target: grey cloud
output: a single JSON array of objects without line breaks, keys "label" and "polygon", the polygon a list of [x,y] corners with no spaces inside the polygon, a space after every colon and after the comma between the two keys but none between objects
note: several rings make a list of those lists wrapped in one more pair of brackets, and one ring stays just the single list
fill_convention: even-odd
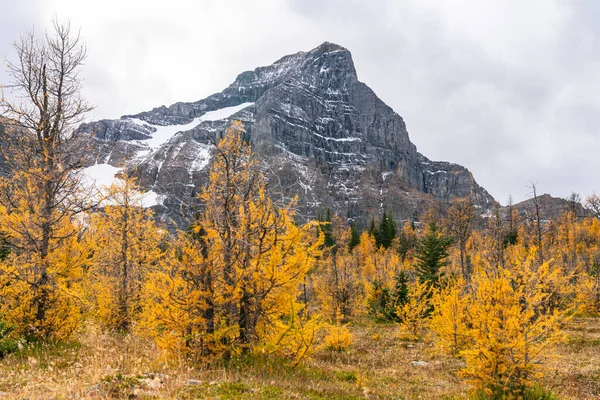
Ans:
[{"label": "grey cloud", "polygon": [[[91,6],[75,0],[56,0],[44,2],[7,2],[0,17],[0,53],[11,53],[8,44],[33,23],[49,20],[53,12],[67,14],[81,27],[91,52],[86,69],[86,96],[98,106],[93,118],[113,117],[179,101],[194,101],[221,90],[242,71],[270,63],[286,54],[309,49],[328,39],[352,50],[359,77],[405,119],[412,139],[421,152],[432,158],[460,163],[471,169],[478,181],[503,203],[511,192],[517,201],[528,196],[527,182],[538,181],[539,190],[565,197],[573,190],[586,194],[600,190],[596,171],[600,170],[600,104],[596,94],[600,89],[600,4],[594,0],[532,0],[528,2],[497,0],[482,1],[426,0],[300,0],[212,1],[196,2],[177,0],[168,8],[161,2],[120,2],[113,0]],[[4,71],[0,71],[0,83],[5,81]]]}]

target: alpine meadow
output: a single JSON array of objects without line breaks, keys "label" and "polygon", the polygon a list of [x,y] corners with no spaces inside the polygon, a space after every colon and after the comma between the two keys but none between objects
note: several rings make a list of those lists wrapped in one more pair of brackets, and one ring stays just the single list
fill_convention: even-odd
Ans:
[{"label": "alpine meadow", "polygon": [[[76,17],[64,21],[55,16],[48,28],[13,32],[18,39],[8,55],[0,102],[0,398],[33,399],[517,399],[529,400],[598,399],[600,395],[600,197],[593,193],[562,198],[538,193],[542,185],[522,174],[514,186],[528,186],[528,199],[503,206],[462,165],[426,158],[409,138],[405,120],[359,79],[351,52],[331,41],[242,73],[225,89],[195,102],[179,102],[115,119],[99,119],[86,90],[114,90],[87,78],[92,47]],[[489,150],[481,148],[479,158],[485,162]],[[148,87],[160,87],[160,82],[147,80]]]}]

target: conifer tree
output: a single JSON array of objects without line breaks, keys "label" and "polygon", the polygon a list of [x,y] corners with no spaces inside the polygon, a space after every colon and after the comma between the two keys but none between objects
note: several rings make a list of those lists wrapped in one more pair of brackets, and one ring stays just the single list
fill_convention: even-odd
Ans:
[{"label": "conifer tree", "polygon": [[396,236],[396,226],[391,214],[384,212],[381,220],[378,232],[377,241],[377,246],[382,246],[387,249],[391,246],[392,242]]},{"label": "conifer tree", "polygon": [[421,281],[427,282],[431,285],[436,286],[439,284],[439,280],[443,272],[440,270],[447,265],[448,250],[453,241],[451,237],[445,236],[439,229],[435,222],[431,222],[423,238],[418,241],[417,247],[417,251],[415,255],[415,269]]},{"label": "conifer tree", "polygon": [[173,252],[174,260],[169,262],[169,271],[155,273],[147,284],[146,321],[151,333],[162,346],[199,355],[193,344],[206,341],[212,345],[203,348],[209,352],[207,357],[256,351],[273,352],[294,356],[295,362],[310,353],[319,325],[315,316],[310,318],[299,300],[301,284],[305,276],[314,266],[323,243],[322,238],[314,235],[314,224],[299,226],[294,221],[293,203],[281,208],[276,207],[266,194],[266,183],[250,144],[243,139],[244,127],[236,120],[216,146],[214,162],[210,171],[209,182],[200,195],[204,207],[191,230],[202,236],[201,241],[189,243],[189,239],[184,242],[185,258]]},{"label": "conifer tree", "polygon": [[162,254],[160,247],[162,236],[155,224],[153,212],[142,207],[142,195],[134,177],[121,176],[118,181],[106,189],[106,197],[108,204],[102,211],[92,215],[88,234],[90,245],[94,252],[90,278],[92,282],[96,314],[102,323],[108,327],[121,330],[129,330],[136,313],[139,309],[144,282],[152,266],[156,265]]},{"label": "conifer tree", "polygon": [[[348,244],[351,236],[350,229],[343,229],[336,238],[337,248],[327,253],[323,262],[315,277],[315,288],[321,307],[321,313],[331,321],[347,321],[352,317],[360,314],[364,297],[364,277],[362,273],[364,268],[362,247],[369,246],[360,241],[358,245],[351,254]],[[375,241],[370,239],[369,244]]]},{"label": "conifer tree", "polygon": [[[461,373],[470,379],[491,398],[520,398],[529,386],[534,383],[540,368],[540,360],[549,346],[559,341],[562,336],[562,328],[569,319],[574,307],[566,300],[571,297],[567,283],[571,278],[549,260],[540,266],[537,261],[537,249],[533,248],[527,252],[522,249],[514,256],[512,266],[502,269],[487,268],[477,270],[473,278],[474,288],[468,303],[468,323],[467,338],[469,345],[460,352],[466,361],[466,366]],[[460,329],[461,336],[464,330]]]},{"label": "conifer tree", "polygon": [[413,340],[419,340],[423,338],[429,321],[430,308],[428,299],[430,299],[432,287],[429,286],[428,282],[416,280],[409,288],[407,301],[402,304],[397,305],[396,310],[396,314],[400,321],[401,332],[406,339]]},{"label": "conifer tree", "polygon": [[350,240],[348,246],[349,246],[349,250],[352,251],[360,242],[360,233],[359,233],[355,223],[354,222],[350,224],[351,233]]},{"label": "conifer tree", "polygon": [[[27,331],[29,335],[44,339],[65,338],[80,319],[76,288],[81,277],[84,251],[81,240],[81,224],[75,215],[90,207],[89,193],[83,193],[78,171],[81,167],[81,160],[89,137],[78,132],[76,128],[90,108],[82,98],[79,70],[86,57],[86,50],[79,36],[71,33],[70,25],[53,21],[53,31],[39,37],[31,30],[15,43],[18,60],[7,64],[18,103],[0,95],[0,111],[10,119],[10,133],[4,139],[1,147],[10,172],[0,183],[0,225],[11,252],[3,267],[3,278],[9,279],[10,290],[1,297],[24,296],[18,302],[18,309],[9,310],[11,315],[19,314],[19,328]],[[71,260],[66,264],[69,257],[76,257],[78,261]]]},{"label": "conifer tree", "polygon": [[323,233],[324,241],[324,245],[327,247],[331,247],[335,245],[335,242],[332,231],[332,221],[331,212],[330,208],[327,207],[325,220],[321,223],[321,229]]},{"label": "conifer tree", "polygon": [[398,307],[401,307],[409,301],[409,278],[405,271],[399,271],[395,277],[395,283],[393,289],[388,288],[385,282],[378,280],[372,282],[373,287],[371,297],[369,303],[369,308],[370,314],[384,321],[394,321],[399,322],[399,318],[397,312]]},{"label": "conifer tree", "polygon": [[376,225],[375,220],[376,219],[372,218],[368,232],[375,240],[377,243],[379,236],[379,232]]},{"label": "conifer tree", "polygon": [[432,331],[436,333],[435,342],[437,347],[450,354],[457,355],[461,351],[466,349],[470,343],[469,327],[472,322],[469,318],[468,309],[471,299],[464,286],[461,281],[451,281],[444,288],[435,289],[432,295],[431,301],[433,309],[429,325]]}]

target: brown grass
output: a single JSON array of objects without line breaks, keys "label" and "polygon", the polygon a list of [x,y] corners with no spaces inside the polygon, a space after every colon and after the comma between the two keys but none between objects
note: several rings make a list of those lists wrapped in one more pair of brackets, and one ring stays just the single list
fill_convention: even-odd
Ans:
[{"label": "brown grass", "polygon": [[[456,375],[462,366],[462,361],[437,353],[430,344],[406,342],[398,338],[396,325],[376,324],[367,320],[352,324],[353,344],[345,353],[323,350],[302,365],[292,368],[282,360],[254,356],[232,361],[226,365],[199,366],[173,360],[161,361],[161,354],[148,340],[132,335],[107,334],[92,326],[77,337],[77,341],[68,344],[28,347],[0,361],[0,398],[57,399],[139,398],[302,399],[466,399],[470,387]],[[600,319],[581,318],[576,320],[569,329],[566,342],[556,347],[546,361],[546,377],[539,384],[551,389],[561,399],[596,399],[600,397]]]}]

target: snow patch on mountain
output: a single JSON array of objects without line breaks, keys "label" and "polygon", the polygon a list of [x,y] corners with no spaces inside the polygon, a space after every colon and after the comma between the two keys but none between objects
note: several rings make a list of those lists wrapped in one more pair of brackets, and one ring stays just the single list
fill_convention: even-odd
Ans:
[{"label": "snow patch on mountain", "polygon": [[199,117],[201,121],[217,121],[221,120],[226,119],[243,109],[253,105],[253,102],[246,102],[248,103],[243,103],[239,105],[206,112],[203,116]]},{"label": "snow patch on mountain", "polygon": [[142,207],[147,208],[152,207],[158,205],[162,205],[162,201],[164,200],[164,196],[160,195],[153,191],[149,191],[141,194],[140,200]]},{"label": "snow patch on mountain", "polygon": [[151,135],[150,139],[143,140],[139,141],[147,145],[154,151],[164,144],[168,142],[176,133],[190,130],[197,126],[203,118],[201,117],[195,119],[191,122],[184,125],[166,125],[164,126],[151,124],[142,120],[134,118],[128,119],[135,124],[142,126],[146,125],[155,128],[155,130]]},{"label": "snow patch on mountain", "polygon": [[195,151],[196,156],[189,166],[189,171],[198,171],[202,170],[209,164],[211,157],[211,151],[213,146],[211,145],[200,143],[196,143]]},{"label": "snow patch on mountain", "polygon": [[147,126],[154,129],[150,139],[140,140],[140,143],[148,146],[150,150],[144,150],[142,156],[143,157],[156,150],[169,141],[174,136],[178,133],[188,131],[194,128],[204,121],[217,121],[226,119],[245,108],[255,104],[251,102],[247,102],[236,106],[222,108],[217,110],[209,111],[203,115],[194,119],[189,123],[181,125],[156,125],[137,118],[127,117],[127,120],[135,125],[142,126]]},{"label": "snow patch on mountain", "polygon": [[124,169],[122,168],[115,167],[109,164],[104,163],[102,164],[96,164],[82,169],[81,172],[83,176],[82,183],[87,186],[94,186],[99,189],[101,189],[109,186],[117,180],[116,175]]},{"label": "snow patch on mountain", "polygon": [[[117,175],[124,170],[123,169],[103,163],[104,164],[97,164],[84,168],[80,172],[82,175],[82,184],[88,189],[96,189],[100,198],[105,196],[107,189],[113,184],[118,182]],[[152,190],[147,192],[137,192],[139,198],[134,200],[139,202],[142,207],[147,208],[162,204],[163,197]],[[114,205],[115,203],[109,199],[106,199],[99,203],[100,206]]]}]

